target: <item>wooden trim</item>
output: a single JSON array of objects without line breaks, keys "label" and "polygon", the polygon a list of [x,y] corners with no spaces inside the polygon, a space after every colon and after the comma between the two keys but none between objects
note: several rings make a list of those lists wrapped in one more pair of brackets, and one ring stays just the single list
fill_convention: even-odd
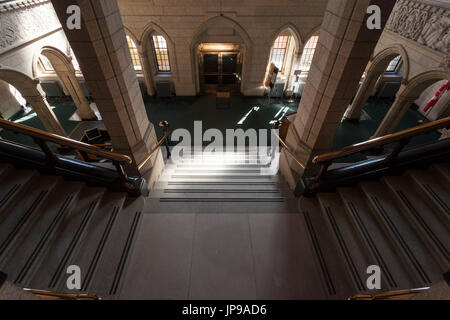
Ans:
[{"label": "wooden trim", "polygon": [[365,151],[403,140],[412,138],[418,135],[430,132],[436,130],[450,127],[450,116],[442,119],[402,131],[376,138],[360,143],[345,147],[339,150],[320,155],[315,157],[312,162],[316,164],[328,162],[332,160],[360,152]]},{"label": "wooden trim", "polygon": [[0,127],[11,131],[29,136],[40,139],[57,144],[61,146],[65,146],[72,149],[84,151],[102,157],[102,158],[112,160],[121,163],[132,164],[132,159],[125,155],[120,154],[107,151],[95,146],[81,142],[65,137],[50,133],[6,120],[0,119]]},{"label": "wooden trim", "polygon": [[101,300],[101,298],[95,295],[85,294],[71,294],[55,292],[48,291],[44,290],[24,289],[24,291],[28,292],[34,295],[39,297],[44,300]]},{"label": "wooden trim", "polygon": [[427,291],[431,288],[429,287],[425,287],[423,288],[409,289],[384,292],[379,293],[375,294],[357,294],[352,296],[347,299],[349,300],[390,300],[395,299],[399,297],[413,295],[423,292]]}]

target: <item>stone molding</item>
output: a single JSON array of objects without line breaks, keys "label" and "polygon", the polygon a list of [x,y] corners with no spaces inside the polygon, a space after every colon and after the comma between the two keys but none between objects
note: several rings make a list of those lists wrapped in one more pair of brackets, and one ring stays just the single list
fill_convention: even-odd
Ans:
[{"label": "stone molding", "polygon": [[16,10],[32,6],[43,3],[50,2],[50,0],[15,0],[17,1],[13,1],[5,3],[0,4],[0,13],[4,13],[3,12]]},{"label": "stone molding", "polygon": [[446,54],[450,51],[450,10],[421,2],[409,0],[399,0],[396,4],[386,26],[386,29],[406,38],[439,52]]}]

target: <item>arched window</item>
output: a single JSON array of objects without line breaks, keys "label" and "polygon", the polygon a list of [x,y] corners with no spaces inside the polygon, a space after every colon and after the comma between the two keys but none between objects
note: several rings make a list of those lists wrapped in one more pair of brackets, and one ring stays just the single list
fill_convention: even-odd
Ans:
[{"label": "arched window", "polygon": [[52,64],[51,63],[47,57],[43,55],[42,54],[39,58],[39,61],[38,61],[40,69],[44,72],[53,72],[55,71]]},{"label": "arched window", "polygon": [[274,43],[272,50],[271,59],[271,63],[273,63],[279,70],[283,70],[284,62],[285,64],[286,53],[289,43],[291,37],[289,36],[278,36]]},{"label": "arched window", "polygon": [[156,63],[158,72],[162,72],[164,73],[171,72],[171,68],[170,63],[168,47],[167,43],[164,37],[160,35],[153,35],[153,43]]},{"label": "arched window", "polygon": [[300,68],[304,71],[309,71],[310,68],[312,63],[313,57],[315,52],[319,37],[317,36],[312,36],[306,44],[304,48],[300,64]]},{"label": "arched window", "polygon": [[138,51],[137,47],[135,43],[131,38],[132,37],[127,36],[127,40],[129,49],[130,51],[131,57],[134,67],[135,70],[138,71],[142,71],[142,66]]},{"label": "arched window", "polygon": [[401,56],[399,55],[393,59],[389,64],[386,70],[386,72],[396,72],[401,62]]}]

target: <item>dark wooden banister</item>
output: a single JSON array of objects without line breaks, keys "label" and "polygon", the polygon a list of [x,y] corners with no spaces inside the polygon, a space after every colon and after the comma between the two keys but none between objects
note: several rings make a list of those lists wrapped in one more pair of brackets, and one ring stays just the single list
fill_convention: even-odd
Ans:
[{"label": "dark wooden banister", "polygon": [[67,147],[72,149],[79,150],[102,157],[102,158],[118,162],[122,164],[132,164],[132,159],[128,156],[121,154],[111,152],[92,145],[81,142],[65,137],[50,133],[6,120],[0,119],[0,127],[11,131],[29,136],[41,140],[57,144],[61,146]]},{"label": "dark wooden banister", "polygon": [[401,290],[390,291],[373,294],[357,294],[352,296],[347,299],[349,300],[390,300],[398,298],[407,296],[414,295],[430,290],[430,287],[423,287],[425,288],[420,288]]},{"label": "dark wooden banister", "polygon": [[312,162],[315,164],[328,163],[336,159],[356,153],[378,148],[391,143],[409,140],[410,139],[418,135],[430,132],[436,130],[450,127],[450,116],[442,119],[402,131],[366,141],[364,142],[345,147],[339,150],[320,155],[315,157]]},{"label": "dark wooden banister", "polygon": [[101,298],[96,295],[86,294],[72,294],[57,292],[55,292],[44,290],[26,289],[22,289],[25,291],[38,297],[39,297],[44,300],[74,300],[78,301],[89,300],[102,300]]}]

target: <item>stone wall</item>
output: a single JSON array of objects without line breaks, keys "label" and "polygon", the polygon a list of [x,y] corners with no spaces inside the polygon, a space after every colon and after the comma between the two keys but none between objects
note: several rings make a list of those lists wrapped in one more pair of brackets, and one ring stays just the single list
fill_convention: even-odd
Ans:
[{"label": "stone wall", "polygon": [[227,41],[240,42],[246,46],[245,50],[242,92],[247,95],[261,95],[264,90],[262,86],[270,54],[270,50],[277,35],[287,27],[291,27],[299,36],[302,46],[318,29],[321,24],[327,0],[302,1],[294,0],[271,1],[267,0],[231,0],[225,1],[207,0],[118,0],[124,23],[129,34],[138,41],[138,45],[144,45],[146,31],[151,28],[168,36],[169,46],[176,61],[171,61],[174,65],[174,72],[169,78],[174,84],[177,95],[195,95],[198,91],[198,66],[195,61],[195,47],[199,41],[222,42]]},{"label": "stone wall", "polygon": [[[406,86],[410,80],[420,75],[433,70],[448,70],[450,66],[449,62],[450,48],[450,4],[446,1],[422,0],[399,0],[394,8],[384,32],[378,43],[373,55],[374,58],[388,50],[395,51],[402,55],[404,72],[402,83]],[[430,95],[429,91],[434,93],[439,85],[436,84],[424,92],[416,102],[422,112]]]},{"label": "stone wall", "polygon": [[[29,0],[27,1],[19,0],[0,4],[0,65],[17,70],[34,79],[40,77],[37,67],[37,60],[43,47],[47,46],[56,48],[67,54],[68,53],[69,45],[64,33],[54,11],[52,4],[47,0]],[[18,106],[13,100],[7,99],[10,95],[7,86],[3,85],[0,89],[2,100],[1,111],[3,115],[9,116],[18,111]],[[46,75],[44,79],[58,81],[56,73]]]}]

